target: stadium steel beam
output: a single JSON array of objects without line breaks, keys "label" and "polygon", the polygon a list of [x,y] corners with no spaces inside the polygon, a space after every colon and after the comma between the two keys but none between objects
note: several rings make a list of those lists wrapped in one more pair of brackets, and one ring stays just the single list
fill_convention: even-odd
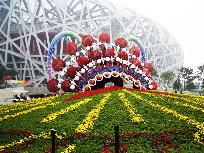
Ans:
[{"label": "stadium steel beam", "polygon": [[[46,84],[48,76],[47,75],[47,51],[51,41],[57,33],[64,31],[72,31],[80,35],[87,34],[95,36],[99,36],[99,34],[105,32],[110,34],[112,43],[116,38],[134,36],[138,38],[142,43],[144,45],[147,56],[147,62],[151,62],[158,72],[160,74],[165,71],[169,70],[177,74],[177,69],[181,67],[183,63],[183,53],[179,44],[173,36],[164,28],[152,20],[125,7],[115,5],[105,0],[69,0],[68,4],[66,0],[4,0],[0,2],[0,63],[9,68],[14,68],[21,73],[16,77],[21,80],[24,79],[34,86],[38,86],[41,84]],[[53,55],[53,59],[58,58],[66,59],[68,57],[63,48],[67,42],[71,41],[78,42],[71,37],[65,37],[59,41],[55,48],[55,55]]]}]

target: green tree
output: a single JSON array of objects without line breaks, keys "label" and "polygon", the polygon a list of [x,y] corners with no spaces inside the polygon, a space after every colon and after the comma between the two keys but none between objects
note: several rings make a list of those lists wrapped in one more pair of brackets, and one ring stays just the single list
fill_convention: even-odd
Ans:
[{"label": "green tree", "polygon": [[201,66],[197,67],[199,71],[197,72],[199,77],[199,79],[202,83],[201,84],[201,88],[204,88],[204,65],[199,65]]},{"label": "green tree", "polygon": [[186,88],[187,90],[191,90],[195,89],[195,86],[193,82],[190,82],[186,84]]},{"label": "green tree", "polygon": [[5,84],[6,87],[5,77],[8,75],[13,76],[15,76],[19,73],[13,69],[8,69],[4,66],[2,65],[0,65],[0,84]]},{"label": "green tree", "polygon": [[167,72],[162,72],[160,76],[160,77],[164,82],[164,83],[166,86],[166,91],[167,89],[167,85],[171,83],[169,82],[174,79],[174,75],[172,71],[165,71]]},{"label": "green tree", "polygon": [[182,87],[181,80],[180,79],[180,75],[178,75],[176,80],[173,84],[173,89],[179,91]]},{"label": "green tree", "polygon": [[197,67],[199,71],[198,74],[202,75],[204,72],[204,65],[199,65],[201,66]]},{"label": "green tree", "polygon": [[190,90],[195,88],[192,86],[192,84],[193,80],[198,77],[198,76],[194,74],[193,69],[188,67],[188,68],[182,66],[180,70],[179,71],[183,82],[183,86],[184,90],[186,89]]}]

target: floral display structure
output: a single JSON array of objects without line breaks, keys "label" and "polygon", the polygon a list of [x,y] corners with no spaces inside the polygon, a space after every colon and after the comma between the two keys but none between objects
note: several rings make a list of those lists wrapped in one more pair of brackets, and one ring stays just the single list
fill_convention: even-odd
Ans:
[{"label": "floral display structure", "polygon": [[[119,38],[113,43],[110,42],[110,35],[106,33],[99,34],[98,41],[90,35],[84,35],[80,36],[72,32],[66,31],[58,34],[54,37],[49,48],[48,55],[48,61],[47,66],[49,81],[47,82],[47,86],[48,90],[52,92],[56,92],[61,89],[65,92],[71,92],[86,91],[104,88],[106,83],[113,82],[115,86],[123,87],[123,81],[131,83],[133,88],[144,90],[155,90],[158,88],[158,84],[154,81],[151,80],[151,72],[153,68],[151,63],[146,62],[146,58],[144,49],[140,41],[135,37],[123,38]],[[53,53],[55,49],[55,46],[60,39],[66,36],[68,36],[78,40],[79,44],[74,43],[70,42],[65,45],[64,49],[68,55],[63,59],[57,59],[52,60]],[[132,46],[128,46],[128,41],[131,41],[135,44]]]}]

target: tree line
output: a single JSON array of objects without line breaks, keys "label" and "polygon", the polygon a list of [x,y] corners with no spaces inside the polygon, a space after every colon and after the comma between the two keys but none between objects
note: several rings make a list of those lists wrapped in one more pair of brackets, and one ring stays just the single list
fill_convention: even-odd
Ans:
[{"label": "tree line", "polygon": [[202,65],[198,67],[197,66],[198,70],[195,74],[192,68],[188,67],[183,67],[183,66],[178,70],[179,72],[177,76],[174,75],[172,71],[168,71],[161,73],[160,77],[165,85],[167,90],[168,83],[169,85],[172,80],[176,80],[173,83],[173,89],[178,91],[183,89],[184,90],[191,90],[195,89],[195,86],[193,82],[196,78],[200,79],[202,82],[201,88],[204,88],[204,80],[202,80],[201,76],[204,75],[204,65]]}]

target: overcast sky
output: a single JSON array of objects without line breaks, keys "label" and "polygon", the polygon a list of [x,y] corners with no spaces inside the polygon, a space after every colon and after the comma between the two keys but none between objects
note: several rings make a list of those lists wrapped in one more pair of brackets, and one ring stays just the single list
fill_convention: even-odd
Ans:
[{"label": "overcast sky", "polygon": [[190,67],[194,69],[200,65],[204,65],[204,0],[111,0],[109,1],[115,4],[119,4],[127,7],[131,9],[140,14],[142,14],[157,22],[171,33],[180,44],[184,53],[184,67]]}]

